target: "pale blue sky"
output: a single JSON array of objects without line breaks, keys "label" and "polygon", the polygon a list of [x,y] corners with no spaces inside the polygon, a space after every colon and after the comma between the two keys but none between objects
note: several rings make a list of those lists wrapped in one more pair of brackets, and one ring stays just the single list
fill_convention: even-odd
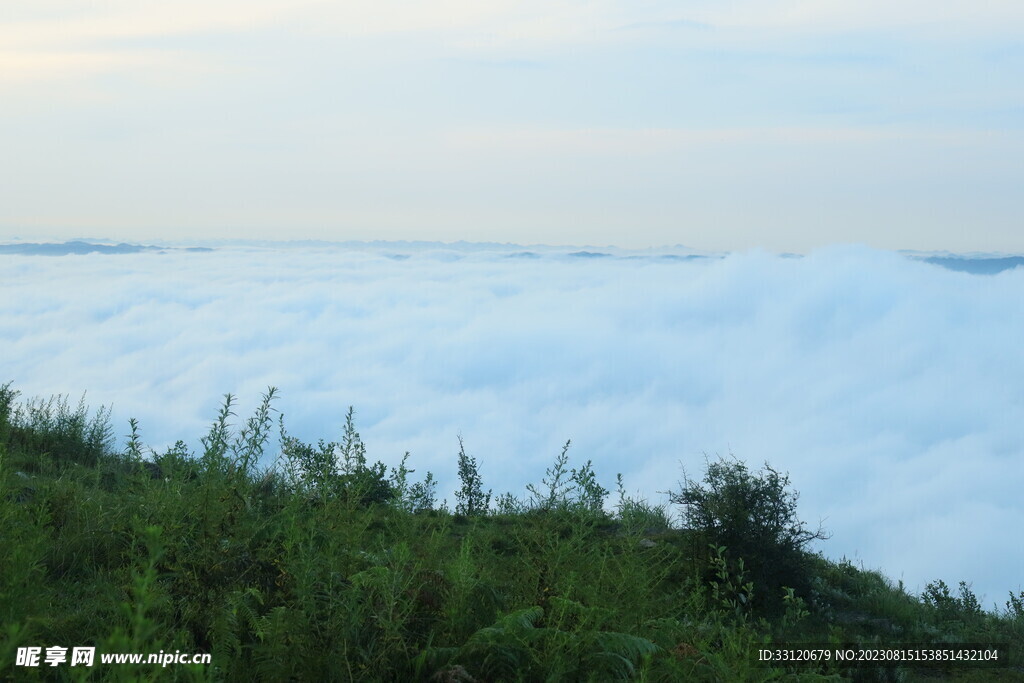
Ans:
[{"label": "pale blue sky", "polygon": [[1024,5],[1018,2],[745,1],[733,2],[584,2],[569,0],[498,2],[324,2],[285,0],[180,0],[176,2],[13,0],[0,16],[0,238],[65,238],[85,235],[133,240],[229,238],[407,239],[606,244],[634,247],[680,243],[703,249],[763,248],[798,251],[836,242],[859,242],[882,248],[1024,251]]}]

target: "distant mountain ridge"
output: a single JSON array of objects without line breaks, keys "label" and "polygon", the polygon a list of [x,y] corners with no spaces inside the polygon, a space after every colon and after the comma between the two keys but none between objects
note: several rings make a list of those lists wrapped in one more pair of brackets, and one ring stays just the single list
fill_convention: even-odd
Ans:
[{"label": "distant mountain ridge", "polygon": [[[0,253],[14,254],[55,256],[70,255],[81,255],[93,253],[114,254],[130,254],[144,252],[155,252],[160,253],[173,248],[161,247],[150,245],[137,245],[125,243],[120,243],[115,245],[92,243],[79,240],[60,243],[30,243],[0,244]],[[205,252],[214,251],[209,247],[188,247],[183,250]]]},{"label": "distant mountain ridge", "polygon": [[982,275],[992,275],[1024,265],[1024,257],[1020,256],[994,257],[960,257],[956,256],[946,257],[933,256],[924,258],[925,262],[952,270]]},{"label": "distant mountain ridge", "polygon": [[[28,242],[8,244],[0,244],[0,254],[42,255],[47,256],[82,255],[93,253],[108,254],[131,254],[147,252],[162,253],[169,251],[211,252],[216,249],[209,247],[168,247],[124,243],[112,244],[98,243],[81,240],[73,240],[60,243],[38,243]],[[903,252],[905,257],[945,268],[950,270],[978,275],[992,275],[1024,265],[1024,256],[935,254]],[[507,258],[532,259],[541,258],[546,255],[559,255],[583,260],[652,258],[667,261],[690,261],[711,258],[721,258],[723,254],[657,254],[619,254],[586,250],[577,250],[559,254],[556,248],[551,247],[552,251],[539,253],[535,251],[514,251],[503,255]],[[320,242],[300,243],[306,246],[348,246],[352,245],[378,247],[413,247],[478,248],[495,247],[503,250],[517,246],[508,244],[459,242],[452,244],[429,242],[396,242],[374,241],[351,243]],[[402,260],[409,258],[409,254],[390,254],[389,259]],[[801,258],[795,254],[779,254],[783,258]]]}]

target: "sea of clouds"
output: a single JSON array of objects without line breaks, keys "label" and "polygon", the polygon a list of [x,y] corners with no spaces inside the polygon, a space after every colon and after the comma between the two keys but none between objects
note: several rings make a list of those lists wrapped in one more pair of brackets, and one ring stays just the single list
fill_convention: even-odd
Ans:
[{"label": "sea of clouds", "polygon": [[794,258],[756,251],[693,259],[682,248],[658,253],[490,245],[378,244],[351,245],[224,245],[206,253],[177,250],[62,255],[0,254],[0,383],[8,381],[26,397],[61,393],[111,407],[118,436],[128,433],[128,417],[139,419],[143,440],[159,450],[181,438],[196,449],[228,391],[238,396],[238,422],[249,416],[269,384],[281,389],[277,404],[291,433],[308,441],[339,438],[346,408],[352,405],[370,457],[394,465],[407,450],[418,475],[433,470],[449,500],[456,486],[457,436],[480,462],[485,487],[522,494],[527,483],[539,481],[568,438],[574,466],[590,460],[607,489],[622,472],[628,489],[658,500],[686,473],[700,477],[706,459],[730,453],[756,467],[766,461],[789,474],[800,495],[799,514],[815,529],[820,519],[833,536],[818,547],[830,558],[847,557],[920,591],[931,579],[968,580],[990,608],[1024,585],[1024,352],[1024,267],[986,276],[957,272],[891,252],[837,246]]}]

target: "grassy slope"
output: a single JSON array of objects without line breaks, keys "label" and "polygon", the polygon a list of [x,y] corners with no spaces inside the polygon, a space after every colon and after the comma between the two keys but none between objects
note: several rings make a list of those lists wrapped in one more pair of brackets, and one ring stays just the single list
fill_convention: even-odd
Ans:
[{"label": "grassy slope", "polygon": [[[123,453],[114,453],[106,417],[59,399],[18,404],[9,385],[0,389],[0,668],[0,675],[21,679],[88,678],[235,680],[713,680],[827,679],[912,680],[942,675],[960,680],[1024,680],[1020,648],[1002,669],[842,668],[832,665],[788,669],[757,667],[753,652],[777,640],[870,645],[901,642],[1024,642],[1024,609],[1015,595],[1001,614],[982,612],[968,589],[952,594],[937,582],[921,597],[910,595],[878,574],[804,553],[789,556],[786,573],[772,572],[775,548],[754,546],[740,554],[718,547],[714,530],[671,528],[659,508],[621,496],[615,515],[593,503],[603,492],[582,469],[568,471],[564,452],[529,502],[504,496],[498,513],[463,515],[430,504],[429,485],[412,486],[404,474],[369,464],[350,418],[341,442],[307,445],[282,435],[283,466],[268,472],[257,467],[270,431],[270,401],[238,430],[231,429],[228,402],[195,456],[178,445],[145,464],[135,431]],[[96,666],[91,669],[13,667],[18,646],[96,645],[98,652],[211,652],[212,667]],[[482,491],[479,480],[463,491],[457,510],[479,511]],[[461,452],[460,467],[476,468]]]}]

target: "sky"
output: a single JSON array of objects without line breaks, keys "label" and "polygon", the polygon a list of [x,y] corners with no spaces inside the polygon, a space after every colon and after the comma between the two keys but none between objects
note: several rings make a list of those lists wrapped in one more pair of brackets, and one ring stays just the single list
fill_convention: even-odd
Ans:
[{"label": "sky", "polygon": [[414,479],[433,471],[442,497],[454,503],[459,435],[489,488],[524,496],[571,438],[570,467],[592,460],[601,485],[613,490],[619,472],[629,493],[660,503],[685,475],[700,479],[707,459],[732,455],[756,469],[766,461],[790,475],[800,518],[833,534],[814,550],[875,570],[919,593],[930,580],[969,581],[987,608],[1004,605],[1008,591],[1024,590],[1024,547],[1014,536],[1024,525],[1024,355],[1024,268],[977,276],[867,247],[832,246],[795,258],[754,250],[689,261],[685,250],[587,256],[574,249],[387,243],[379,245],[220,247],[212,251],[51,256],[0,254],[0,377],[27,398],[62,393],[93,406],[111,405],[114,431],[123,447],[130,417],[138,419],[141,439],[159,451],[181,439],[197,451],[227,392],[238,396],[236,426],[251,415],[268,386],[277,386],[287,431],[307,442],[338,440],[350,405],[370,458],[394,467],[408,450]]},{"label": "sky", "polygon": [[888,249],[1024,252],[1024,78],[1024,6],[1016,0],[967,1],[705,0],[543,0],[489,1],[157,0],[6,0],[0,17],[0,238],[38,240],[91,236],[142,242],[164,239],[456,240],[643,247],[679,244],[710,250],[762,249],[801,252],[840,242]]}]

